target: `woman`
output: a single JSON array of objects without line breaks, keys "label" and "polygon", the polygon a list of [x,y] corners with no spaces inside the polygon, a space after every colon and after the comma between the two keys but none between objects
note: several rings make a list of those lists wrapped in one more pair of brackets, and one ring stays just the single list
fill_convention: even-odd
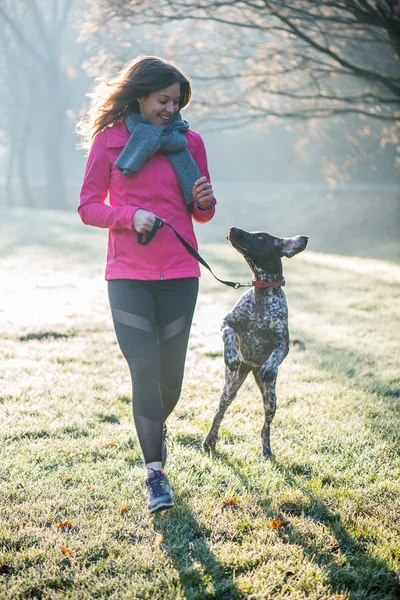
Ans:
[{"label": "woman", "polygon": [[[216,203],[210,181],[204,144],[199,134],[189,129],[189,123],[182,119],[180,112],[191,100],[191,86],[189,80],[173,65],[157,57],[140,57],[128,64],[113,81],[99,85],[93,93],[88,115],[76,128],[83,138],[82,146],[90,148],[78,209],[82,221],[86,224],[109,229],[106,277],[113,320],[118,342],[130,369],[133,393],[133,416],[147,471],[146,484],[149,496],[149,513],[174,506],[172,490],[163,469],[165,458],[166,420],[176,406],[181,390],[189,334],[198,291],[199,266],[168,226],[160,227],[149,245],[140,245],[137,235],[152,231],[157,217],[171,225],[193,246],[198,249],[191,219],[203,224],[213,217]],[[104,204],[108,194],[110,205]]]}]

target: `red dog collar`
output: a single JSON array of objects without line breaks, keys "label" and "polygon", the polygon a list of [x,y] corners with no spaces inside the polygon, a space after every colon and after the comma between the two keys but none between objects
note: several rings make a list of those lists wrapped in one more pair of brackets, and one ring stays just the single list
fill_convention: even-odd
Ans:
[{"label": "red dog collar", "polygon": [[253,280],[252,282],[252,286],[260,288],[273,288],[278,287],[285,286],[285,279],[283,278],[282,280],[276,281],[270,281],[272,282],[265,281]]}]

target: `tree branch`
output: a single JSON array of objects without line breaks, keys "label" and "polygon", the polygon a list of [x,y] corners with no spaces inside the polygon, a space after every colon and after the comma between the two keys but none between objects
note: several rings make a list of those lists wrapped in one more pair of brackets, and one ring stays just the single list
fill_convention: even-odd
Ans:
[{"label": "tree branch", "polygon": [[29,51],[37,60],[45,68],[47,65],[46,59],[39,53],[25,37],[21,31],[3,8],[2,9],[0,5],[0,15],[9,26],[20,43],[26,47]]}]

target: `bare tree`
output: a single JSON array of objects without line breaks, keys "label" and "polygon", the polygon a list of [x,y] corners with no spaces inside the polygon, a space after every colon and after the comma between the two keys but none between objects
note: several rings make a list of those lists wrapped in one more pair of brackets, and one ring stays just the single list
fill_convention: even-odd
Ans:
[{"label": "bare tree", "polygon": [[181,28],[182,39],[170,30],[175,46],[175,55],[181,51],[192,62],[194,79],[209,85],[202,103],[231,119],[225,112],[235,110],[241,123],[275,117],[313,119],[341,115],[355,114],[390,124],[399,120],[400,84],[400,0],[325,0],[318,2],[311,0],[160,0],[93,0],[86,19],[99,25],[131,22],[155,28],[161,24],[189,22],[195,23],[202,35],[188,37]]},{"label": "bare tree", "polygon": [[29,146],[28,142],[34,131],[36,144],[42,150],[43,154],[47,184],[47,199],[42,199],[41,203],[56,208],[65,208],[66,204],[62,160],[62,138],[66,117],[65,93],[66,89],[62,64],[61,43],[73,0],[6,0],[0,6],[0,24],[3,34],[3,58],[0,62],[4,84],[3,91],[3,105],[7,111],[5,118],[7,125],[2,125],[7,135],[9,146],[8,188],[10,193],[10,183],[13,173],[17,173],[22,184],[25,203],[32,205],[33,201],[26,164],[26,150]]}]

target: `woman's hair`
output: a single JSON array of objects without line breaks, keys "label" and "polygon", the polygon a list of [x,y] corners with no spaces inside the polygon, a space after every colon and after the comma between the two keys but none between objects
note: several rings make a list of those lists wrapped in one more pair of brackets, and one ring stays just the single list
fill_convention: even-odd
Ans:
[{"label": "woman's hair", "polygon": [[138,98],[145,97],[154,91],[167,87],[172,84],[180,83],[180,92],[179,109],[183,108],[189,104],[191,97],[191,84],[188,78],[173,64],[155,56],[140,56],[128,63],[111,81],[100,80],[93,92],[88,95],[91,99],[87,114],[77,124],[76,131],[82,138],[79,147],[84,148],[89,148],[92,141],[97,133],[121,119],[127,114],[133,112],[139,112]]}]

